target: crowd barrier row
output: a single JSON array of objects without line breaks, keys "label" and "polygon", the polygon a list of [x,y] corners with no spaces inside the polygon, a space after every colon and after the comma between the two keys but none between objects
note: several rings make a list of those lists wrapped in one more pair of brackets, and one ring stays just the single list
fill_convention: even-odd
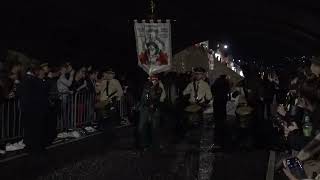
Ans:
[{"label": "crowd barrier row", "polygon": [[[59,94],[60,99],[59,103],[56,103],[57,108],[57,125],[56,127],[58,132],[64,132],[68,130],[72,130],[82,128],[86,126],[90,126],[97,123],[96,120],[95,108],[96,98],[95,93],[86,91],[84,92],[79,92],[72,94]],[[21,120],[21,113],[19,99],[17,98],[6,99],[1,105],[0,114],[0,145],[9,142],[13,142],[19,139],[23,139],[23,128]],[[121,99],[117,104],[119,111],[119,115],[123,120],[127,117],[130,111],[134,104],[134,97],[125,95]]]}]

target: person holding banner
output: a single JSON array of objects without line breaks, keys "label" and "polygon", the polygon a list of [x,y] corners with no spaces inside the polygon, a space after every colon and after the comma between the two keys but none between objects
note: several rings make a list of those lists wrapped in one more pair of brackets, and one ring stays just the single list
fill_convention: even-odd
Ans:
[{"label": "person holding banner", "polygon": [[[148,82],[145,85],[142,93],[139,110],[140,110],[140,116],[138,126],[138,136],[140,148],[142,148],[144,151],[151,146],[154,151],[158,151],[160,147],[159,129],[160,113],[160,106],[164,101],[166,96],[165,91],[163,85],[159,80],[157,75],[151,75]],[[147,135],[151,130],[151,137]]]}]

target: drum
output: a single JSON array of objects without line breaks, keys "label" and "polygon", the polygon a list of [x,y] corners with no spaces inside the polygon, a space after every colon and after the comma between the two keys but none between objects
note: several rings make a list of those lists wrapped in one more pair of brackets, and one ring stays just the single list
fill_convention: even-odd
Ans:
[{"label": "drum", "polygon": [[202,108],[202,107],[196,104],[192,104],[188,106],[184,109],[186,112],[192,113],[196,113],[199,112]]},{"label": "drum", "polygon": [[248,128],[249,126],[249,124],[253,117],[253,108],[252,108],[249,106],[241,106],[236,109],[236,113],[239,119],[240,127],[241,128]]}]

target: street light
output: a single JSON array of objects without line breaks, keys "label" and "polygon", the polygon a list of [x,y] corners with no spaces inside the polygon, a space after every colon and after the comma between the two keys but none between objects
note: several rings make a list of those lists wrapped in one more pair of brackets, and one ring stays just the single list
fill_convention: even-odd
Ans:
[{"label": "street light", "polygon": [[228,45],[224,45],[224,49],[227,49],[228,47]]}]

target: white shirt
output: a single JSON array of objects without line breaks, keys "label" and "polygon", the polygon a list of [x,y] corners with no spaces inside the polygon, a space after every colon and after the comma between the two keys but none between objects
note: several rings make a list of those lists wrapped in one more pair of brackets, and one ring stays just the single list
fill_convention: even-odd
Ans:
[{"label": "white shirt", "polygon": [[[106,101],[108,98],[108,96],[115,92],[116,92],[112,97],[116,96],[119,101],[122,96],[123,96],[123,90],[119,81],[115,79],[111,79],[113,80],[109,80],[108,90],[107,87],[107,80],[103,80],[99,85],[97,88],[97,93],[100,93],[100,100],[102,101]],[[111,98],[110,96],[109,98]]]},{"label": "white shirt", "polygon": [[200,100],[200,103],[204,102],[206,100],[210,100],[212,99],[212,95],[211,90],[207,82],[206,82],[202,80],[198,80],[200,81],[196,81],[197,95],[196,94],[196,89],[195,89],[193,84],[194,82],[189,83],[188,85],[183,92],[183,96],[184,95],[190,94],[190,97],[189,102],[194,103],[196,103],[197,102],[195,96],[197,96],[197,99]]}]

